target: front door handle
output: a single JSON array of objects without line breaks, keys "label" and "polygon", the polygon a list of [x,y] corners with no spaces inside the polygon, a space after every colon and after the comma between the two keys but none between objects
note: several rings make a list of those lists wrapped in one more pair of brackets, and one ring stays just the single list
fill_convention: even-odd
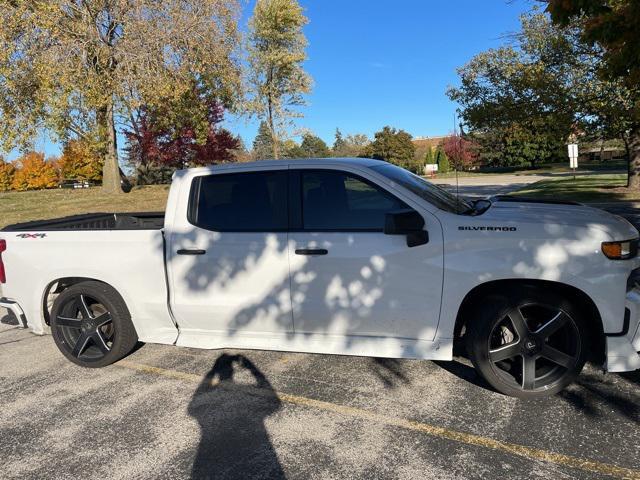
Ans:
[{"label": "front door handle", "polygon": [[296,249],[294,254],[301,255],[326,255],[328,254],[328,250],[326,249]]},{"label": "front door handle", "polygon": [[181,249],[177,250],[177,255],[204,255],[206,252],[206,250],[198,249]]}]

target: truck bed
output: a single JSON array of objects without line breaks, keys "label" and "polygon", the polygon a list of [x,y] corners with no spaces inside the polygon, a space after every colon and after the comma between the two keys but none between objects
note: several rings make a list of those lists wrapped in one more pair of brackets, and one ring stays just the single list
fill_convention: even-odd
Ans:
[{"label": "truck bed", "polygon": [[63,230],[158,230],[163,228],[165,215],[164,212],[141,212],[139,213],[94,213],[70,216],[53,219],[18,223],[4,227],[1,231],[40,231]]}]

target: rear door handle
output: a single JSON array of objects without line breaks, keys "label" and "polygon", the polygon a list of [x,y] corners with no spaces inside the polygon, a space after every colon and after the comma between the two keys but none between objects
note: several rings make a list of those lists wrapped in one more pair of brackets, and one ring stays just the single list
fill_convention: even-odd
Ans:
[{"label": "rear door handle", "polygon": [[328,250],[326,249],[296,249],[294,254],[301,255],[326,255],[328,254]]},{"label": "rear door handle", "polygon": [[177,250],[177,255],[204,255],[206,252],[206,250],[198,249],[181,249]]}]

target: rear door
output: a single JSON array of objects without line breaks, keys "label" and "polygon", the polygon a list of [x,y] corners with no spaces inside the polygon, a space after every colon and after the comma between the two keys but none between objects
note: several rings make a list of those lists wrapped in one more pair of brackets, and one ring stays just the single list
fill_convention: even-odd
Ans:
[{"label": "rear door", "polygon": [[168,250],[168,263],[171,285],[173,312],[182,330],[197,333],[237,336],[265,333],[284,333],[293,331],[289,285],[289,269],[287,243],[288,210],[287,189],[287,168],[274,170],[216,173],[195,177],[191,183],[186,215],[177,212]]},{"label": "rear door", "polygon": [[441,229],[436,219],[428,213],[421,212],[431,239],[424,245],[408,248],[405,236],[385,235],[383,231],[386,213],[413,207],[395,195],[357,173],[332,169],[302,168],[291,171],[292,228],[290,234],[291,280],[293,314],[296,333],[309,334],[320,333],[334,335],[385,336],[427,340],[434,337],[439,317],[443,273]]}]

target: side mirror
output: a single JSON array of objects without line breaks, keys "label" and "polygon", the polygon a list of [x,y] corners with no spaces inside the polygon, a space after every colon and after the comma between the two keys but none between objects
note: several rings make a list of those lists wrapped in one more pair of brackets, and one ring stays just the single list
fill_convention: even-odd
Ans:
[{"label": "side mirror", "polygon": [[407,235],[407,246],[412,247],[422,245],[428,243],[429,239],[428,232],[423,230],[425,223],[423,217],[416,211],[412,209],[408,209],[386,213],[384,233],[388,235]]}]

